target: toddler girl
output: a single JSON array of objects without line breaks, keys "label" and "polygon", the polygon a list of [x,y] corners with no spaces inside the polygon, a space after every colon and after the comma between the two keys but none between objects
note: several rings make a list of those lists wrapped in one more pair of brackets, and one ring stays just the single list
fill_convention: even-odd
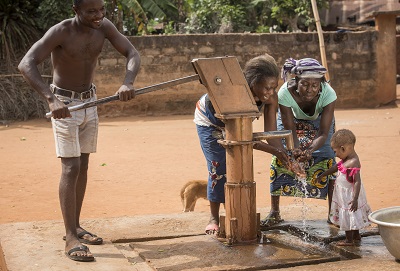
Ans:
[{"label": "toddler girl", "polygon": [[329,216],[332,223],[340,227],[340,230],[344,230],[346,235],[346,239],[336,244],[340,246],[351,246],[359,243],[361,239],[359,230],[369,225],[368,215],[372,212],[367,202],[365,190],[361,181],[360,170],[360,160],[354,148],[356,140],[355,136],[350,130],[342,129],[335,132],[331,139],[331,146],[335,153],[336,157],[341,158],[340,162],[323,173],[316,179],[317,184],[323,177],[338,171],[333,193],[331,210]]}]

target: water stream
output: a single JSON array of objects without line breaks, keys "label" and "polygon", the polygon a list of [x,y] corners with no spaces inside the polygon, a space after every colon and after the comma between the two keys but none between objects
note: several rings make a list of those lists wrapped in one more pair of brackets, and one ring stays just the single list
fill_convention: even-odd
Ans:
[{"label": "water stream", "polygon": [[306,203],[305,199],[309,197],[309,193],[307,189],[307,186],[306,177],[302,177],[296,176],[296,180],[298,181],[301,186],[300,187],[301,193],[295,197],[295,201],[296,205],[299,201],[300,202],[302,209],[301,207],[302,221],[302,229],[304,233],[302,237],[303,241],[307,241],[308,235],[306,232],[307,226],[306,222],[307,220],[307,215],[310,210],[310,208]]}]

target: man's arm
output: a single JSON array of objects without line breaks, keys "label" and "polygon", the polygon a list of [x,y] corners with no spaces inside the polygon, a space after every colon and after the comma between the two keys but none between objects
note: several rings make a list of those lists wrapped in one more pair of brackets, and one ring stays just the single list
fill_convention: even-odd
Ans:
[{"label": "man's arm", "polygon": [[58,46],[61,33],[57,27],[54,26],[48,30],[45,35],[30,48],[19,64],[18,68],[22,75],[32,88],[45,98],[49,106],[50,110],[55,118],[63,118],[71,116],[67,107],[60,101],[59,101],[51,91],[49,85],[44,82],[37,66],[50,56],[55,47]]},{"label": "man's arm", "polygon": [[126,57],[126,72],[124,80],[122,85],[119,89],[116,94],[120,94],[120,100],[125,101],[130,99],[134,97],[134,89],[133,84],[139,71],[140,63],[141,62],[139,53],[129,40],[117,30],[117,29],[108,19],[104,19],[104,24],[106,31],[106,37],[111,43],[117,51]]}]

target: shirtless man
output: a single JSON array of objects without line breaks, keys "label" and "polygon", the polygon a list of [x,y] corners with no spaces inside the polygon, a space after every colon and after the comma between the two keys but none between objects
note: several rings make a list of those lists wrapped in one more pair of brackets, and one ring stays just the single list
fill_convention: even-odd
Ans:
[{"label": "shirtless man", "polygon": [[[75,17],[61,22],[50,28],[41,39],[34,44],[21,61],[18,67],[26,80],[35,90],[47,100],[52,116],[52,122],[56,145],[57,157],[61,158],[62,171],[60,180],[59,191],[60,202],[66,233],[65,253],[70,259],[78,261],[93,261],[94,258],[88,247],[82,244],[101,244],[103,240],[80,227],[80,214],[86,188],[89,154],[96,152],[98,124],[97,107],[71,112],[67,107],[96,99],[96,88],[93,83],[94,73],[98,57],[107,38],[117,51],[126,57],[126,73],[122,84],[116,93],[122,101],[127,101],[135,97],[133,84],[138,72],[140,64],[140,57],[137,51],[127,38],[119,32],[116,28],[105,16],[105,6],[103,0],[74,0],[73,9],[75,13]],[[37,66],[51,55],[53,69],[53,82],[50,86],[43,81]]]}]

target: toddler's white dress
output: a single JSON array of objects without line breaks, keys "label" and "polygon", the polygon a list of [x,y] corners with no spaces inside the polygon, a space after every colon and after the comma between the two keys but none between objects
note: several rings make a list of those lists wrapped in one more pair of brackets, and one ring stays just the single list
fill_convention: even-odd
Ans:
[{"label": "toddler's white dress", "polygon": [[361,183],[360,191],[358,199],[358,210],[354,212],[349,211],[353,197],[354,191],[354,182],[352,182],[352,178],[347,178],[353,176],[360,171],[360,168],[347,168],[343,166],[343,161],[338,162],[338,174],[335,183],[331,206],[330,219],[333,224],[340,226],[340,230],[346,231],[362,229],[370,224],[368,216],[371,212],[371,209],[367,202],[366,194],[362,182]]}]

